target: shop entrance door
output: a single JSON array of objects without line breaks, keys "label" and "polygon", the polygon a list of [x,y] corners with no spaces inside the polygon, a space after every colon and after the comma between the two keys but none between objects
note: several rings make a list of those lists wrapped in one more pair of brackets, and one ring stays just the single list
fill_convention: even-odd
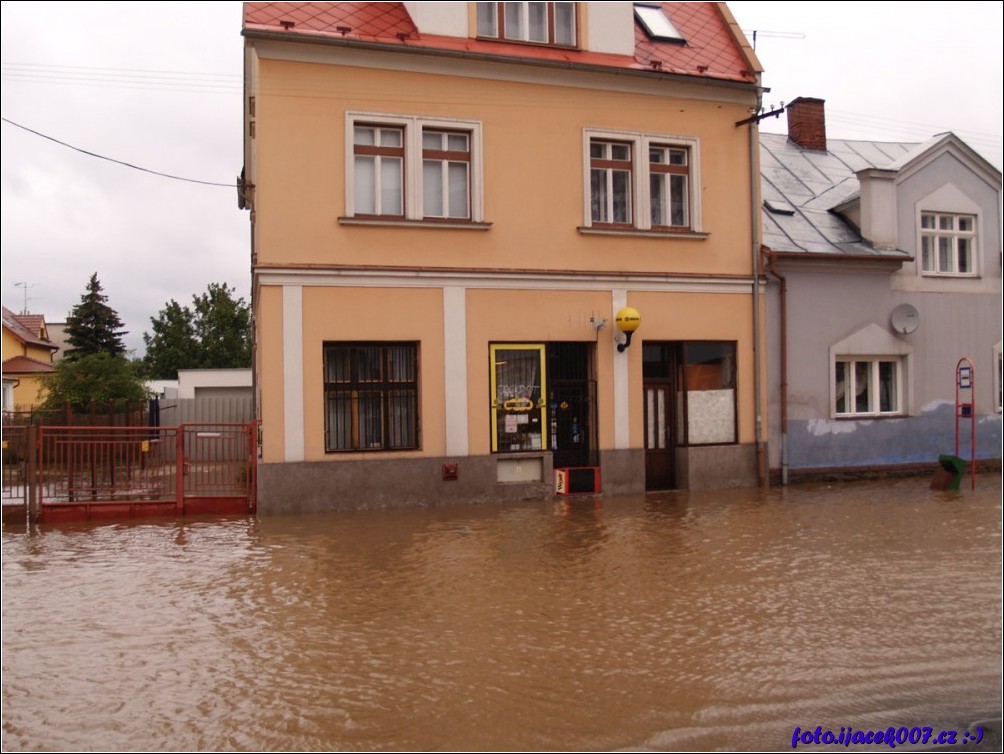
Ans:
[{"label": "shop entrance door", "polygon": [[548,343],[548,403],[550,422],[550,446],[553,452],[553,468],[567,468],[596,466],[595,380],[591,379],[592,359],[592,345],[587,343]]},{"label": "shop entrance door", "polygon": [[676,451],[677,441],[675,429],[676,396],[674,378],[676,367],[676,350],[671,343],[644,343],[643,348],[643,375],[646,483],[646,490],[676,489]]}]

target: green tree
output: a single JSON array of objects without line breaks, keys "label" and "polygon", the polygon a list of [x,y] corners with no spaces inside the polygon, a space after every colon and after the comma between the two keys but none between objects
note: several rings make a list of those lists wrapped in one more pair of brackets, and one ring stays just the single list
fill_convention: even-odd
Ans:
[{"label": "green tree", "polygon": [[252,336],[250,306],[241,298],[234,299],[235,290],[224,284],[209,284],[206,292],[193,298],[194,312],[194,330],[201,350],[200,368],[246,368],[251,366]]},{"label": "green tree", "polygon": [[78,410],[85,409],[92,400],[101,406],[116,401],[135,401],[147,399],[150,395],[134,365],[121,356],[116,356],[106,352],[102,352],[59,361],[54,365],[55,371],[44,378],[42,383],[43,409],[58,409],[63,407],[67,401]]},{"label": "green tree", "polygon": [[143,372],[154,379],[176,379],[178,369],[191,368],[198,362],[198,343],[195,337],[192,311],[187,307],[183,307],[172,299],[165,306],[156,317],[151,317],[153,334],[145,332],[143,338],[146,348],[146,353],[143,359]]},{"label": "green tree", "polygon": [[249,367],[251,363],[251,307],[241,298],[235,298],[235,290],[224,284],[211,283],[203,294],[193,296],[192,307],[182,306],[172,298],[156,316],[151,318],[152,333],[146,332],[143,336],[146,347],[144,370],[150,377],[158,379],[175,379],[180,368],[234,368]]},{"label": "green tree", "polygon": [[122,329],[123,324],[116,311],[107,305],[107,296],[102,293],[102,287],[95,272],[91,277],[79,304],[74,307],[68,316],[66,330],[70,347],[64,357],[72,361],[86,356],[104,353],[114,356],[121,356],[126,352],[122,337],[127,332]]}]

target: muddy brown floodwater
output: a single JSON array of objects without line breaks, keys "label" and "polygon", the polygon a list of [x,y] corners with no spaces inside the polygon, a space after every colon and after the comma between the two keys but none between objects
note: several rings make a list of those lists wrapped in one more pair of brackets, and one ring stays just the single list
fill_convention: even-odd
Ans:
[{"label": "muddy brown floodwater", "polygon": [[999,476],[983,475],[974,491],[932,492],[926,479],[706,493],[667,493],[634,497],[252,518],[160,520],[3,530],[2,685],[3,750],[601,750],[790,749],[794,728],[874,730],[895,726],[964,729],[973,721],[1001,715],[1002,608],[1001,487]]}]

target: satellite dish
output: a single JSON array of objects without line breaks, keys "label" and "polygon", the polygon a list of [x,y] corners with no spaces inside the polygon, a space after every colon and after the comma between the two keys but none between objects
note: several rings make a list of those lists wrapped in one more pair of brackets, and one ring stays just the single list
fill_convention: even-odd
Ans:
[{"label": "satellite dish", "polygon": [[918,311],[915,307],[909,304],[901,304],[895,308],[891,314],[891,323],[892,327],[896,332],[904,335],[912,333],[917,329],[920,320]]}]

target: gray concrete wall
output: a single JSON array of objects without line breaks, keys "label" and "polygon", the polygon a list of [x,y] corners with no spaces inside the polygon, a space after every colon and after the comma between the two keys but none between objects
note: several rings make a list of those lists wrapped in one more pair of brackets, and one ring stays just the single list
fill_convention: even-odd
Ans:
[{"label": "gray concrete wall", "polygon": [[756,444],[733,445],[682,447],[677,449],[677,482],[680,489],[703,490],[742,487],[755,487],[757,483]]},{"label": "gray concrete wall", "polygon": [[[461,458],[351,460],[343,461],[259,464],[258,469],[258,511],[262,514],[294,513],[495,502],[550,498],[554,496],[553,472],[550,453],[543,453],[544,482],[498,483],[497,462],[513,459],[507,454]],[[681,449],[684,466],[679,486],[692,485],[692,489],[752,486],[757,484],[755,446],[750,444],[685,448]],[[645,492],[645,459],[643,449],[601,451],[600,458],[602,494],[610,496],[640,494]],[[457,464],[457,480],[443,480],[443,464]],[[519,454],[528,458],[533,454]]]},{"label": "gray concrete wall", "polygon": [[[387,459],[261,464],[258,469],[258,511],[263,514],[308,512],[490,502],[545,498],[554,493],[549,461],[545,466],[545,480],[541,482],[497,483],[496,455],[465,458]],[[458,464],[457,480],[443,480],[443,463]]]},{"label": "gray concrete wall", "polygon": [[638,494],[645,492],[645,461],[644,452],[639,450],[608,450],[600,453],[602,493],[613,496],[620,495]]},{"label": "gray concrete wall", "polygon": [[[554,493],[551,455],[543,452],[543,482],[498,482],[498,462],[513,460],[510,455],[402,460],[373,459],[345,461],[261,464],[258,470],[258,509],[262,514],[351,509],[376,509],[380,508],[507,501],[550,498]],[[623,451],[605,451],[600,454],[602,493],[610,495],[644,493],[644,452],[639,450]],[[443,464],[457,464],[458,479],[443,480]],[[519,454],[528,457],[534,454]]]}]

